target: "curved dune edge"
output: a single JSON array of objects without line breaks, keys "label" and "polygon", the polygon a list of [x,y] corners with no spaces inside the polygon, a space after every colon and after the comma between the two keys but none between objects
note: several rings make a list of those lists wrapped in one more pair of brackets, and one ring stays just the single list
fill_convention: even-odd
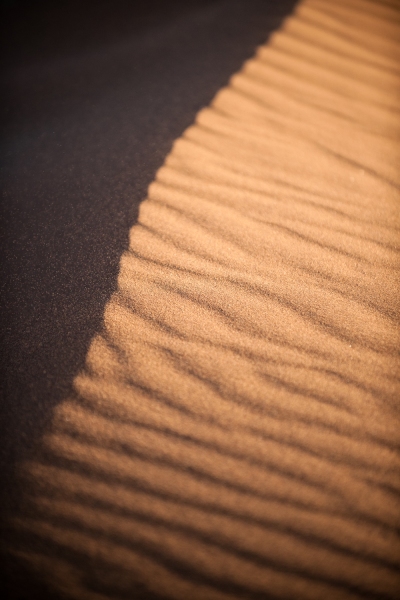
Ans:
[{"label": "curved dune edge", "polygon": [[122,256],[118,288],[105,309],[104,328],[92,342],[84,371],[75,378],[76,395],[59,405],[36,458],[20,468],[28,489],[24,510],[11,520],[14,531],[10,552],[31,566],[48,585],[71,598],[98,600],[108,598],[155,598],[225,600],[236,598],[347,599],[364,597],[395,598],[400,585],[399,500],[399,293],[400,180],[399,107],[400,5],[368,0],[304,0],[290,19],[197,117],[195,124],[175,143],[141,207],[139,221],[130,231],[130,249]]}]

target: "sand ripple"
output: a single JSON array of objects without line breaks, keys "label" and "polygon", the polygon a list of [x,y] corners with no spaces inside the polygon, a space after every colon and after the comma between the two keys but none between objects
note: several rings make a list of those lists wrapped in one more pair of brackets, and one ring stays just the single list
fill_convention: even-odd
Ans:
[{"label": "sand ripple", "polygon": [[12,551],[35,569],[46,582],[71,598],[98,600],[108,598],[159,598],[212,600],[283,598],[310,599],[395,598],[400,583],[399,502],[399,294],[400,180],[399,109],[400,5],[396,1],[346,0],[305,0],[280,31],[247,62],[176,143],[149,190],[121,263],[118,288],[105,309],[104,328],[91,343],[86,368],[75,380],[76,395],[59,406],[36,459],[22,467],[29,491],[25,511],[12,520],[16,529]]}]

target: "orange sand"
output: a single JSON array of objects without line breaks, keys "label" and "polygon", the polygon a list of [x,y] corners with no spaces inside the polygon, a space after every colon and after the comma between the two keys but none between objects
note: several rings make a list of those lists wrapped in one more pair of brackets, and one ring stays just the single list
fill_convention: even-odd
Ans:
[{"label": "orange sand", "polygon": [[[75,378],[76,395],[60,405],[36,459],[20,468],[29,485],[25,511],[13,519],[16,540],[10,551],[32,566],[44,581],[70,598],[93,600],[158,597],[185,600],[225,600],[237,598],[338,599],[395,597],[400,585],[399,432],[399,188],[400,4],[394,0],[304,0],[282,29],[248,61],[174,145],[142,205],[138,224],[130,231],[130,249],[122,256],[118,288],[105,309],[104,328],[91,343],[85,370]],[[26,541],[36,539],[34,552]]]}]

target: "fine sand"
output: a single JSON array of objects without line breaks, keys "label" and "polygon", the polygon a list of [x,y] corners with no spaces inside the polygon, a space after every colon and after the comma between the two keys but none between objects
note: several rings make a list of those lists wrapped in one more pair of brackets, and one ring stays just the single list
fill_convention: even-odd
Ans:
[{"label": "fine sand", "polygon": [[9,520],[14,532],[8,549],[52,589],[70,598],[89,600],[155,598],[187,600],[396,598],[400,585],[399,370],[400,132],[400,3],[395,0],[303,0],[295,12],[217,96],[176,143],[150,187],[130,236],[130,247],[121,260],[118,288],[105,308],[103,329],[91,342],[85,369],[74,380],[75,395],[61,403],[33,461],[20,466],[27,492],[23,510]]}]

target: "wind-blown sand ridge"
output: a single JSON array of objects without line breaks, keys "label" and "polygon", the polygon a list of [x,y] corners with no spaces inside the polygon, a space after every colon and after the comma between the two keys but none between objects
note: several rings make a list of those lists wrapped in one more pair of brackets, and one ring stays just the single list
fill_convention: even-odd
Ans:
[{"label": "wind-blown sand ridge", "polygon": [[35,460],[20,467],[28,483],[25,511],[13,517],[14,537],[9,550],[28,564],[53,588],[72,598],[98,600],[108,598],[159,598],[212,600],[278,598],[315,599],[396,598],[400,584],[399,501],[399,288],[400,184],[399,105],[400,5],[396,2],[303,0],[296,11],[218,95],[174,145],[141,207],[138,224],[131,229],[129,250],[122,256],[118,287],[105,309],[104,326],[90,346],[85,370],[74,379],[76,395],[60,404]]}]

